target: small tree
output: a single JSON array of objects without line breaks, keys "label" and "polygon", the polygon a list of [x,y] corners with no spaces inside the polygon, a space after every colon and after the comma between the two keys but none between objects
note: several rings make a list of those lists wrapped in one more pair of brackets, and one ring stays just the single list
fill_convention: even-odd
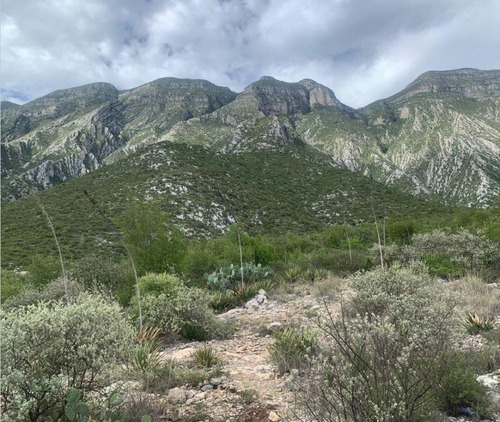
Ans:
[{"label": "small tree", "polygon": [[143,274],[147,272],[160,273],[174,269],[179,270],[187,247],[187,243],[184,234],[178,229],[171,225],[167,215],[155,204],[138,203],[130,206],[122,215],[118,224],[124,235],[124,240],[134,259],[139,273]]}]

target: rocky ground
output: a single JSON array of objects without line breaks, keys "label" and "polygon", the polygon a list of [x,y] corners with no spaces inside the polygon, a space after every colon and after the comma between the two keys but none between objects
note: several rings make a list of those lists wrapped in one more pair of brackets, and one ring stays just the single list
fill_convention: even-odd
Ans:
[{"label": "rocky ground", "polygon": [[[319,294],[313,294],[304,289],[276,298],[268,298],[264,295],[241,308],[234,309],[219,316],[222,320],[237,327],[235,334],[230,339],[209,341],[208,345],[218,352],[222,362],[222,375],[205,381],[195,388],[182,387],[170,390],[165,400],[166,415],[162,418],[171,421],[247,422],[276,421],[296,421],[303,420],[294,413],[293,375],[280,376],[270,358],[268,347],[273,341],[273,331],[289,325],[303,326],[311,323],[316,315],[325,311],[325,305],[334,314],[339,311],[339,291],[335,292],[324,300]],[[182,365],[192,362],[192,353],[202,346],[199,342],[171,345],[163,351],[164,358],[172,358]],[[479,419],[464,417],[450,417],[449,422],[475,421]],[[490,377],[493,381],[492,389],[499,388],[494,379]]]},{"label": "rocky ground", "polygon": [[[220,316],[222,320],[235,325],[238,329],[232,338],[225,340],[215,340],[207,343],[218,352],[223,363],[223,376],[209,380],[197,389],[172,389],[166,400],[175,407],[169,413],[170,420],[245,421],[276,421],[293,418],[293,411],[294,396],[289,387],[292,376],[280,376],[271,361],[268,347],[273,341],[272,332],[285,325],[292,324],[298,326],[310,323],[310,317],[325,308],[321,298],[306,293],[299,295],[290,295],[286,301],[270,300],[262,294],[258,301],[249,302],[246,307],[234,309]],[[188,362],[193,352],[200,347],[200,343],[188,343],[165,349],[164,354],[181,362]]]}]

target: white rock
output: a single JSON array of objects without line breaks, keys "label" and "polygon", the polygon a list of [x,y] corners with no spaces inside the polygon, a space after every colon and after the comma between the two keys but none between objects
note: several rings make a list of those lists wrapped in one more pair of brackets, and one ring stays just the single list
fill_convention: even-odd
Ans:
[{"label": "white rock", "polygon": [[479,376],[477,380],[487,386],[489,390],[492,400],[496,403],[500,403],[500,369],[492,373]]},{"label": "white rock", "polygon": [[281,420],[281,418],[273,411],[272,411],[269,413],[268,420],[272,422],[277,422]]}]

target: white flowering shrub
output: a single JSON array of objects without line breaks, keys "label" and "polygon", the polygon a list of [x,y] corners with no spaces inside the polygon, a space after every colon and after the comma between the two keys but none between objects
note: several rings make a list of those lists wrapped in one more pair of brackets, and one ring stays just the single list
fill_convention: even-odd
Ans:
[{"label": "white flowering shrub", "polygon": [[[311,359],[311,369],[300,389],[303,408],[314,421],[353,421],[357,422],[374,421],[380,422],[423,421],[433,420],[448,392],[438,389],[443,380],[447,379],[450,366],[448,362],[456,356],[452,350],[453,336],[457,326],[454,320],[452,302],[439,296],[430,279],[420,268],[416,270],[394,267],[386,271],[379,269],[353,277],[351,284],[357,292],[348,310],[344,309],[340,317],[335,319],[333,315],[319,322],[319,328],[323,333],[319,354]],[[466,396],[472,385],[462,385],[462,397]]]},{"label": "white flowering shrub", "polygon": [[2,418],[6,421],[40,421],[49,416],[56,420],[61,419],[64,413],[65,400],[68,387],[81,391],[84,398],[90,393],[103,392],[114,380],[113,374],[119,364],[126,361],[133,336],[133,329],[118,304],[108,302],[100,297],[83,294],[68,306],[63,302],[43,302],[25,307],[21,307],[2,313],[1,328],[1,351],[2,357],[1,396]]},{"label": "white flowering shrub", "polygon": [[[483,236],[470,233],[466,230],[462,230],[456,233],[450,233],[440,230],[435,230],[430,233],[419,234],[413,237],[411,244],[402,246],[390,245],[384,247],[384,259],[389,263],[397,261],[407,263],[417,260],[424,261],[432,273],[437,276],[454,278],[462,275],[467,271],[480,272],[488,281],[500,276],[500,270],[498,264],[500,260],[500,249],[499,245]],[[374,258],[378,252],[378,247],[374,247],[371,252]]]}]

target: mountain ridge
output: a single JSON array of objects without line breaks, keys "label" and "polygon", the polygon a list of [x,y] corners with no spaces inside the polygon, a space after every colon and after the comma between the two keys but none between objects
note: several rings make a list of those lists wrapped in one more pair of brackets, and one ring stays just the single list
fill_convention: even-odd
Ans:
[{"label": "mountain ridge", "polygon": [[[486,206],[500,197],[500,70],[459,69],[451,71],[432,71],[424,73],[397,94],[356,110],[340,102],[332,90],[307,78],[291,84],[265,75],[238,94],[207,81],[172,78],[161,78],[132,89],[119,91],[110,84],[100,83],[55,92],[22,106],[8,106],[2,113],[2,155],[2,200],[12,200],[28,192],[19,185],[18,178],[24,178],[37,191],[95,170],[147,145],[163,141],[205,145],[215,152],[228,153],[277,148],[285,144],[307,143],[330,157],[333,165],[342,166],[413,194],[434,197],[446,203]],[[87,95],[98,87],[104,90],[97,95]]]}]

